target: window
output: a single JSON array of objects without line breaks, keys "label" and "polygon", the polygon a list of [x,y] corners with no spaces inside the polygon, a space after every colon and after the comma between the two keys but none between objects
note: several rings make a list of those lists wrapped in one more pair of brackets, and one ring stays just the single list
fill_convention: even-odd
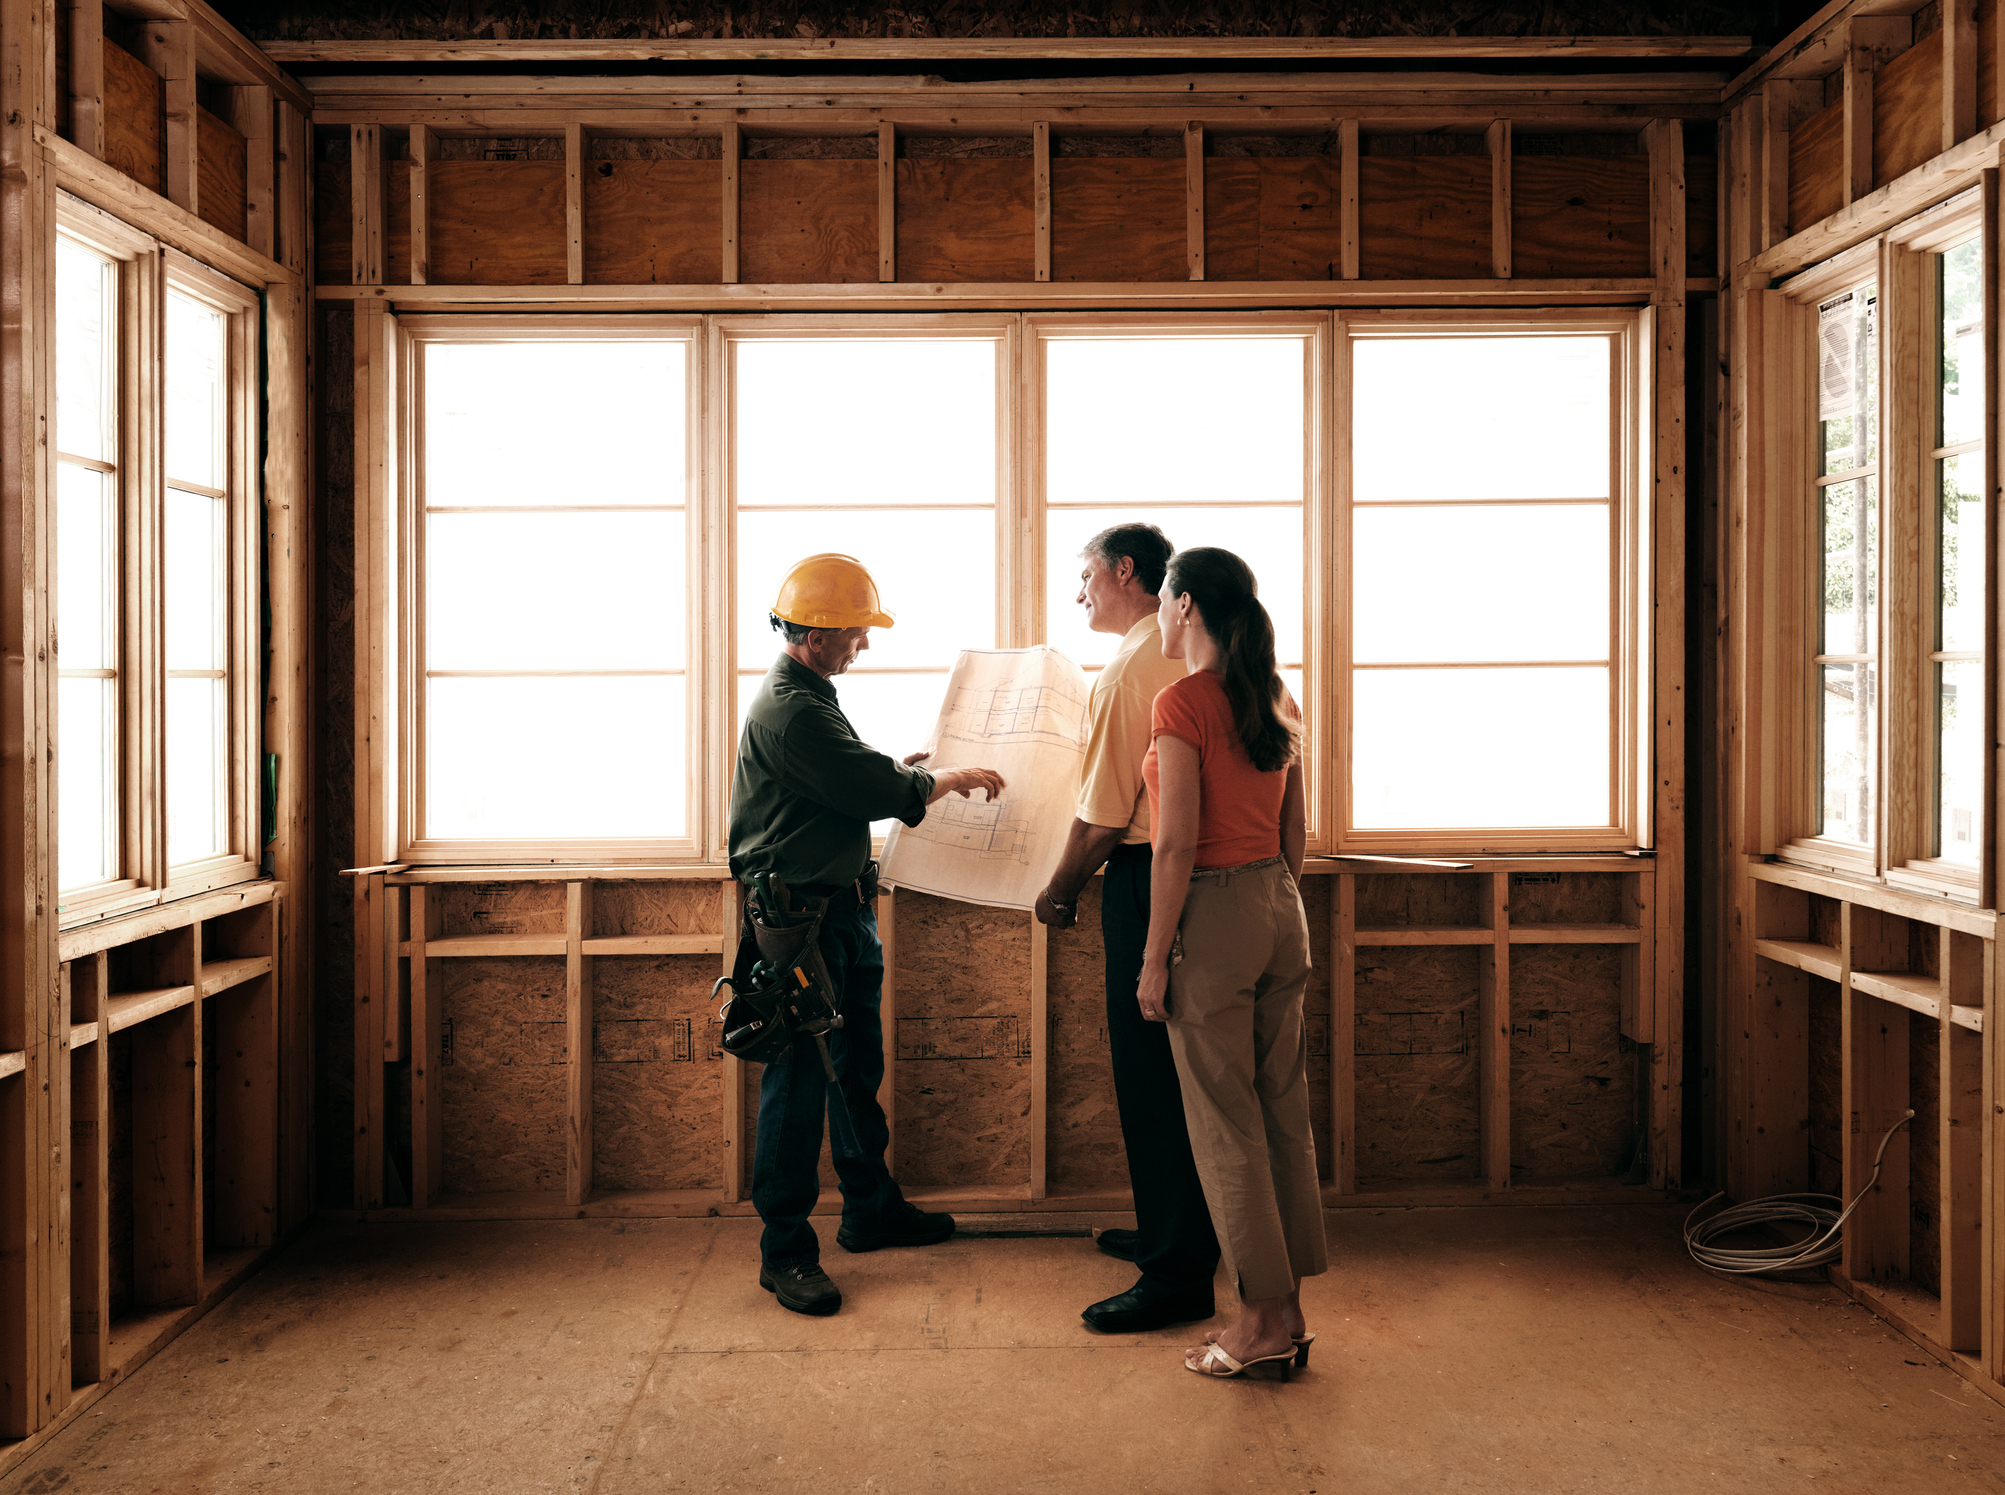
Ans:
[{"label": "window", "polygon": [[412,323],[411,361],[424,415],[414,518],[419,626],[410,640],[420,749],[409,833],[417,852],[447,859],[478,843],[483,855],[613,843],[687,856],[696,845],[691,822],[689,455],[692,337],[688,321],[639,319],[592,324]]},{"label": "window", "polygon": [[1870,847],[1876,842],[1879,534],[1877,294],[1869,283],[1844,292],[1818,306],[1818,467],[1814,482],[1820,529],[1822,623],[1813,660],[1819,679],[1819,827],[1823,838]]},{"label": "window", "polygon": [[1984,756],[1983,719],[1984,506],[1983,261],[1980,242],[1973,238],[1934,258],[1937,316],[1933,387],[1936,395],[1927,490],[1935,496],[1933,628],[1928,658],[1932,667],[1933,855],[1945,863],[1975,871],[1979,861]]},{"label": "window", "polygon": [[1592,850],[1635,845],[1645,829],[1640,748],[1647,521],[1637,485],[1639,316],[1567,311],[1460,316],[1296,312],[645,317],[403,317],[403,594],[364,599],[401,643],[401,858],[422,861],[723,859],[731,768],[742,714],[782,645],[767,616],[786,569],[816,552],[845,552],[869,565],[895,618],[837,685],[843,709],[863,739],[899,757],[924,748],[959,651],[1050,643],[1092,672],[1119,642],[1087,630],[1076,604],[1080,549],[1114,522],[1153,521],[1177,546],[1222,545],[1249,562],[1277,631],[1278,663],[1305,716],[1312,849]]},{"label": "window", "polygon": [[872,631],[868,649],[837,685],[842,707],[861,739],[899,757],[922,749],[931,735],[947,675],[962,648],[998,647],[1010,638],[998,606],[997,526],[1007,429],[1001,396],[1013,348],[1013,319],[955,320],[953,336],[936,327],[904,332],[895,321],[817,334],[806,324],[729,322],[721,332],[729,427],[728,481],[735,532],[737,720],[783,645],[768,619],[780,582],[796,560],[826,551],[852,555],[870,568],[895,627]]},{"label": "window", "polygon": [[[1081,548],[1095,533],[1120,522],[1153,522],[1177,548],[1216,546],[1236,552],[1252,568],[1275,629],[1280,672],[1298,703],[1304,702],[1308,499],[1316,475],[1307,441],[1317,426],[1322,323],[1204,324],[1185,319],[1178,325],[1037,323],[1043,370],[1044,640],[1091,671],[1109,662],[1120,640],[1087,630],[1078,601]],[[1190,391],[1205,390],[1203,419],[1191,419]]]},{"label": "window", "polygon": [[56,254],[57,428],[55,599],[58,661],[57,748],[58,881],[69,923],[256,875],[259,849],[253,771],[258,742],[251,617],[256,595],[255,413],[251,375],[257,304],[253,294],[103,215],[65,200]]},{"label": "window", "polygon": [[1629,322],[1550,314],[1538,324],[1361,316],[1349,320],[1350,421],[1347,697],[1351,845],[1633,845],[1642,819],[1632,765],[1635,617],[1641,561],[1624,465],[1628,363],[1634,356]]}]

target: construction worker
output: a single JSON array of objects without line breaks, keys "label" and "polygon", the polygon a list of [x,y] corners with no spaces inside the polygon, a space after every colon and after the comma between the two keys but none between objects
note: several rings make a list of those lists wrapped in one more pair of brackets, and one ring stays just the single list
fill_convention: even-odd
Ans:
[{"label": "construction worker", "polygon": [[818,1238],[808,1218],[818,1198],[824,1110],[839,1094],[851,1127],[831,1116],[831,1135],[854,1142],[833,1150],[844,1205],[836,1241],[851,1252],[944,1242],[956,1228],[951,1214],[925,1212],[906,1201],[883,1161],[889,1132],[877,1095],[884,1068],[879,1006],[884,963],[875,918],[876,864],[870,860],[870,824],[889,817],[917,826],[931,803],[947,794],[999,796],[1005,781],[988,768],[924,769],[925,752],[895,760],[860,741],[839,705],[834,682],[869,645],[869,629],[894,625],[865,566],[844,554],[818,554],[796,563],[782,583],[769,620],[786,642],[744,716],[732,792],[729,831],[730,869],[757,900],[772,900],[775,874],[788,892],[788,916],[821,916],[817,940],[839,1003],[842,1025],[825,1035],[836,1078],[830,1082],[814,1039],[798,1038],[788,1059],[766,1065],[761,1078],[752,1198],[762,1220],[760,1284],[790,1310],[820,1316],[838,1311],[842,1295],[820,1266]]}]

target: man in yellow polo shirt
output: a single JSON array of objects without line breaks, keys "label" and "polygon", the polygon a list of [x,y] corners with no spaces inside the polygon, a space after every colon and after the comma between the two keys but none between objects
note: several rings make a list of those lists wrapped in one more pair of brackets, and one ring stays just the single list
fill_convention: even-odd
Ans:
[{"label": "man in yellow polo shirt", "polygon": [[1143,1020],[1136,997],[1150,917],[1151,824],[1142,771],[1151,738],[1152,707],[1157,693],[1186,674],[1183,664],[1162,656],[1157,594],[1173,549],[1158,527],[1133,522],[1108,528],[1090,540],[1082,554],[1080,604],[1087,609],[1089,628],[1122,637],[1120,649],[1094,682],[1089,709],[1090,729],[1078,803],[1063,856],[1035,910],[1040,921],[1061,929],[1071,923],[1079,891],[1104,862],[1101,914],[1110,1056],[1137,1217],[1137,1230],[1101,1232],[1099,1248],[1141,1267],[1134,1288],[1084,1309],[1086,1323],[1104,1332],[1138,1332],[1211,1316],[1219,1247],[1193,1159],[1167,1026]]}]

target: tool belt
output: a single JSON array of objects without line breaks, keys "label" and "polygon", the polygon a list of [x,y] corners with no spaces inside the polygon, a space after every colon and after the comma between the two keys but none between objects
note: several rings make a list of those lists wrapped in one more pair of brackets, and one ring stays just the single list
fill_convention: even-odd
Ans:
[{"label": "tool belt", "polygon": [[[827,968],[817,939],[823,922],[830,912],[845,912],[834,895],[805,895],[792,890],[774,873],[763,887],[754,884],[746,901],[732,974],[714,983],[712,998],[728,987],[732,994],[719,1007],[724,1051],[747,1061],[769,1064],[784,1063],[793,1057],[797,1038],[813,1037],[826,1078],[832,1146],[840,1156],[862,1156],[825,1036],[842,1025],[839,991]],[[857,879],[850,908],[860,906],[865,881]],[[875,896],[875,863],[865,869]]]}]

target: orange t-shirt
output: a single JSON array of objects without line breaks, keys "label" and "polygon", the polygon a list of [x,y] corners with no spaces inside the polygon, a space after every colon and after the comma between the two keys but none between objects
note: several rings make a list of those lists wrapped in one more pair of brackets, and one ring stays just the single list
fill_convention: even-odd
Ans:
[{"label": "orange t-shirt", "polygon": [[[1200,765],[1200,813],[1196,868],[1232,867],[1281,855],[1280,816],[1286,785],[1287,769],[1264,773],[1255,768],[1240,741],[1221,675],[1199,671],[1169,685],[1157,695],[1153,708],[1151,743],[1143,765],[1150,805],[1152,838],[1161,824],[1158,756],[1154,738],[1167,733],[1190,743],[1198,750]],[[1284,707],[1290,716],[1299,720],[1299,711],[1290,695]]]}]

